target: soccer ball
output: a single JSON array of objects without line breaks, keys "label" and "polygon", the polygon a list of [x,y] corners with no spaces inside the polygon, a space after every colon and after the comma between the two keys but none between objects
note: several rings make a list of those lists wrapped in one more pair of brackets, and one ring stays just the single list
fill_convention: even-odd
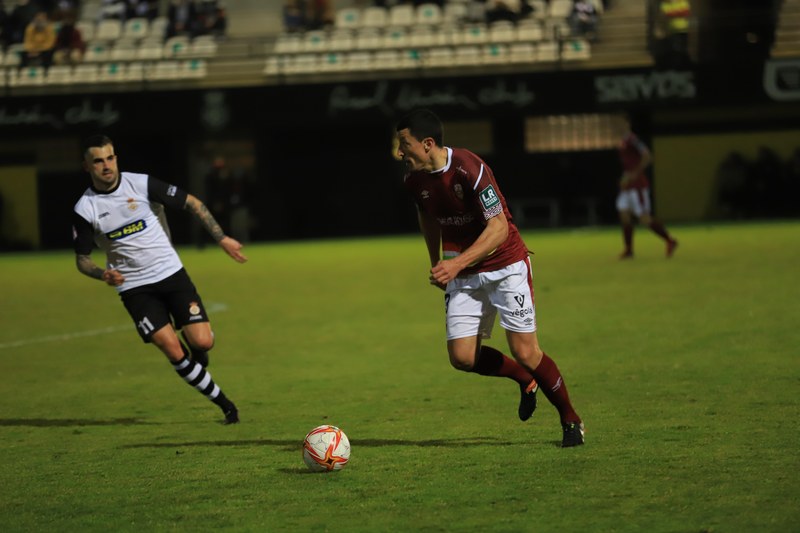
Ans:
[{"label": "soccer ball", "polygon": [[303,459],[310,470],[319,472],[326,471],[340,470],[348,463],[351,450],[349,440],[343,431],[337,427],[330,425],[324,425],[314,428],[305,436],[303,448]]}]

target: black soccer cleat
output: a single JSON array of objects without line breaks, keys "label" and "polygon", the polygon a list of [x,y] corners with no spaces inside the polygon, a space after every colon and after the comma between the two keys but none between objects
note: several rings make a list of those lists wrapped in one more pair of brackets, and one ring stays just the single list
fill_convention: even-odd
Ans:
[{"label": "black soccer cleat", "polygon": [[563,425],[563,438],[561,447],[572,447],[582,445],[584,444],[584,424],[581,422],[571,422]]},{"label": "black soccer cleat", "polygon": [[224,412],[225,419],[223,422],[224,425],[227,425],[239,423],[238,409],[234,406],[229,410]]},{"label": "black soccer cleat", "polygon": [[527,386],[520,386],[521,397],[518,409],[518,414],[521,421],[526,421],[531,418],[537,406],[537,399],[536,394],[538,390],[538,383],[533,379]]}]

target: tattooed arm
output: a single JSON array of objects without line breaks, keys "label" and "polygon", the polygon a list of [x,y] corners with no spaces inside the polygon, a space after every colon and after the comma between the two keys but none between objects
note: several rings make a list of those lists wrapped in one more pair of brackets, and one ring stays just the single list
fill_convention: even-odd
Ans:
[{"label": "tattooed arm", "polygon": [[226,253],[238,262],[243,263],[248,260],[240,251],[242,247],[241,243],[225,234],[220,226],[203,202],[193,195],[188,194],[184,208],[192,213],[220,246],[224,249]]},{"label": "tattooed arm", "polygon": [[103,270],[95,264],[89,255],[76,254],[76,265],[78,270],[85,275],[94,279],[101,280],[111,286],[119,286],[126,280],[119,271],[111,269]]}]

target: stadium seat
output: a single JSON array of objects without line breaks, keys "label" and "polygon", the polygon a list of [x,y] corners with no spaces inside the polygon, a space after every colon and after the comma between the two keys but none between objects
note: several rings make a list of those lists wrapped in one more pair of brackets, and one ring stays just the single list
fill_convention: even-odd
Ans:
[{"label": "stadium seat", "polygon": [[356,72],[363,71],[368,71],[372,69],[373,65],[373,53],[366,51],[355,51],[347,55],[347,70]]},{"label": "stadium seat", "polygon": [[62,85],[72,83],[72,67],[67,65],[54,65],[49,68],[46,74],[45,83],[49,85]]},{"label": "stadium seat", "polygon": [[539,22],[535,20],[527,19],[518,22],[516,30],[516,40],[520,42],[540,42],[543,38],[543,34],[541,26]]},{"label": "stadium seat", "polygon": [[203,78],[207,76],[207,63],[205,59],[199,58],[193,58],[181,62],[180,75],[185,78],[191,78],[195,79],[199,78]]},{"label": "stadium seat", "polygon": [[218,46],[216,39],[210,35],[204,35],[202,36],[198,36],[191,40],[189,55],[196,58],[208,58],[213,57],[217,54]]},{"label": "stadium seat", "polygon": [[136,59],[140,61],[159,60],[163,58],[164,54],[164,47],[160,41],[152,41],[148,39],[141,42],[136,52]]},{"label": "stadium seat", "polygon": [[460,46],[455,49],[455,54],[453,60],[453,64],[460,66],[476,66],[482,64],[482,51],[480,46],[476,45],[467,45],[463,46]]},{"label": "stadium seat", "polygon": [[384,48],[402,48],[408,46],[409,40],[408,31],[403,27],[394,27],[390,28],[387,28],[383,33],[381,46]]},{"label": "stadium seat", "polygon": [[313,73],[317,71],[319,67],[319,57],[315,54],[298,54],[290,56],[286,56],[283,70],[285,74],[289,75],[296,74],[304,74]]},{"label": "stadium seat", "polygon": [[318,59],[319,71],[322,72],[340,72],[346,70],[346,54],[342,52],[330,52],[321,54]]},{"label": "stadium seat", "polygon": [[85,19],[81,19],[75,23],[75,27],[80,31],[82,39],[86,42],[94,39],[96,31],[96,23],[92,20]]},{"label": "stadium seat", "polygon": [[165,43],[163,49],[163,57],[168,59],[171,58],[180,58],[186,55],[190,49],[190,38],[187,36],[174,36],[169,38]]},{"label": "stadium seat", "polygon": [[453,65],[454,61],[454,49],[448,46],[446,47],[438,47],[427,50],[423,56],[423,66],[427,68],[434,67],[448,67]]},{"label": "stadium seat", "polygon": [[544,0],[528,0],[528,4],[533,10],[532,14],[529,16],[533,19],[541,21],[548,17],[548,11],[549,11],[547,2]]},{"label": "stadium seat", "polygon": [[509,21],[496,21],[489,26],[488,33],[488,41],[492,43],[509,43],[515,41],[517,37],[517,32],[513,23]]},{"label": "stadium seat", "polygon": [[79,64],[73,69],[72,79],[74,83],[93,83],[99,81],[99,74],[101,67],[96,64]]},{"label": "stadium seat", "polygon": [[347,29],[334,29],[330,34],[328,40],[328,47],[331,52],[339,52],[348,51],[354,49],[356,45],[353,30]]},{"label": "stadium seat", "polygon": [[477,24],[468,24],[461,27],[454,37],[455,37],[455,44],[464,45],[485,44],[488,40],[488,34],[485,24],[475,23]]},{"label": "stadium seat", "polygon": [[15,67],[19,65],[21,60],[21,55],[24,51],[24,45],[21,43],[16,43],[8,46],[4,55],[3,60],[3,66],[10,67]]},{"label": "stadium seat", "polygon": [[264,75],[271,76],[278,76],[281,72],[281,59],[277,56],[271,56],[266,59],[263,71],[262,71]]},{"label": "stadium seat", "polygon": [[125,21],[123,28],[122,37],[132,39],[143,39],[149,34],[149,19],[142,17],[135,17]]},{"label": "stadium seat", "polygon": [[87,43],[86,51],[83,58],[84,62],[100,62],[107,61],[110,57],[111,48],[106,40],[96,40],[91,42]]},{"label": "stadium seat", "polygon": [[466,3],[460,2],[454,2],[453,1],[445,3],[442,15],[442,22],[449,24],[460,24],[466,22],[468,15],[468,8]]},{"label": "stadium seat", "polygon": [[274,44],[273,53],[277,54],[298,53],[303,50],[303,37],[299,34],[295,34],[283,33],[278,36]]},{"label": "stadium seat", "polygon": [[530,42],[517,42],[509,45],[508,52],[508,60],[512,63],[533,63],[537,61],[537,45]]},{"label": "stadium seat", "polygon": [[442,9],[439,5],[432,3],[424,3],[417,6],[415,10],[415,24],[438,25],[443,22],[443,13]]},{"label": "stadium seat", "polygon": [[573,0],[551,0],[549,5],[548,18],[565,19],[570,16],[572,10]]},{"label": "stadium seat", "polygon": [[404,50],[394,49],[389,49],[376,52],[373,57],[373,68],[381,70],[398,70],[412,68],[415,66],[409,59]]},{"label": "stadium seat", "polygon": [[419,26],[411,29],[409,35],[409,45],[418,48],[424,48],[434,46],[438,43],[437,34],[437,30],[429,26]]},{"label": "stadium seat", "polygon": [[163,40],[166,36],[166,31],[169,24],[168,17],[157,17],[149,22],[148,33],[147,37],[159,39]]},{"label": "stadium seat", "polygon": [[552,41],[543,41],[536,46],[537,54],[537,61],[559,61],[559,43]]},{"label": "stadium seat", "polygon": [[163,60],[154,63],[146,70],[145,75],[146,79],[151,81],[174,80],[181,77],[181,62],[174,60]]},{"label": "stadium seat", "polygon": [[336,11],[334,26],[338,29],[355,29],[361,26],[361,11],[357,8],[352,7],[348,8],[343,8]]},{"label": "stadium seat", "polygon": [[128,38],[121,38],[115,42],[113,47],[110,52],[109,59],[113,61],[123,61],[132,60],[136,58],[137,51],[138,47],[135,41]]},{"label": "stadium seat", "polygon": [[494,65],[499,64],[506,64],[509,59],[509,52],[508,45],[504,44],[488,44],[483,47],[482,52],[483,64],[490,64]]},{"label": "stadium seat", "polygon": [[45,82],[45,72],[43,67],[37,67],[26,67],[10,73],[8,82],[9,86],[32,86],[43,85]]},{"label": "stadium seat", "polygon": [[125,69],[124,74],[125,81],[136,82],[144,80],[145,64],[141,62],[132,62],[127,64]]},{"label": "stadium seat", "polygon": [[364,7],[361,13],[361,27],[370,28],[382,28],[388,24],[388,12],[386,8],[375,6]]},{"label": "stadium seat", "polygon": [[375,28],[363,28],[358,31],[356,38],[356,49],[363,50],[368,50],[380,48],[382,43],[382,36],[380,31]]},{"label": "stadium seat", "polygon": [[124,75],[125,65],[117,62],[110,62],[100,66],[97,78],[97,82],[121,82],[126,81]]},{"label": "stadium seat", "polygon": [[94,39],[97,39],[109,41],[114,41],[122,36],[122,24],[120,20],[114,19],[103,19],[97,23]]},{"label": "stadium seat", "polygon": [[402,26],[412,26],[415,22],[415,7],[411,4],[395,4],[389,8],[387,25],[395,27]]},{"label": "stadium seat", "polygon": [[573,40],[563,41],[561,48],[561,58],[564,60],[586,60],[591,58],[591,47],[588,41],[584,39],[571,39]]},{"label": "stadium seat", "polygon": [[303,36],[302,52],[307,53],[320,53],[328,49],[328,34],[323,30],[312,30],[306,32]]}]

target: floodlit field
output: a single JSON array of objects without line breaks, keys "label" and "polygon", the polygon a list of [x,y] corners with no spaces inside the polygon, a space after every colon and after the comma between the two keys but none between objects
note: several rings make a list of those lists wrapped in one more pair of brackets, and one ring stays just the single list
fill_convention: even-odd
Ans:
[{"label": "floodlit field", "polygon": [[[534,256],[537,311],[542,346],[560,365],[576,408],[587,423],[586,446],[561,450],[557,413],[543,396],[531,422],[517,420],[518,387],[511,381],[456,372],[449,367],[444,346],[442,293],[427,285],[427,255],[420,237],[250,245],[250,262],[240,266],[216,249],[181,249],[182,257],[210,310],[217,340],[209,369],[217,383],[240,406],[241,425],[221,426],[219,409],[179,379],[163,356],[141,342],[113,289],[77,274],[71,252],[0,255],[0,446],[0,527],[4,531],[536,531],[640,531],[669,532],[796,531],[800,525],[800,426],[797,421],[800,393],[800,223],[676,227],[680,247],[672,260],[664,259],[662,242],[644,229],[637,232],[637,259],[617,262],[622,241],[616,229],[524,234]],[[310,474],[301,458],[304,433],[323,422],[340,426],[352,440],[352,460],[342,472]],[[506,350],[501,329],[489,343]]]}]

